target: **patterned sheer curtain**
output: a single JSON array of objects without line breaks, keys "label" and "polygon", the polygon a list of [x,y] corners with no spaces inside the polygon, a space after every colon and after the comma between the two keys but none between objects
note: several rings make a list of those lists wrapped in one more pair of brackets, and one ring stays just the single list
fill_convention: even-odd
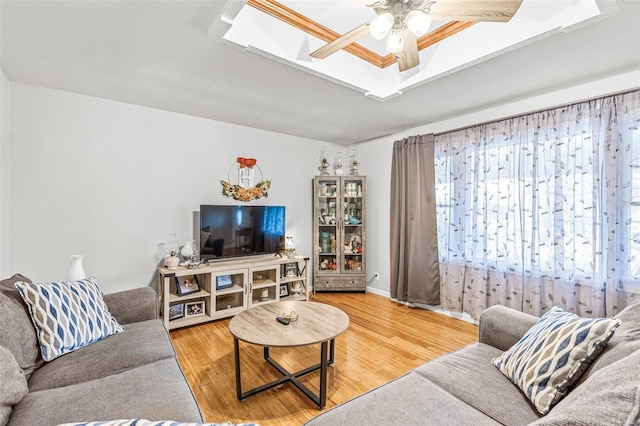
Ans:
[{"label": "patterned sheer curtain", "polygon": [[443,307],[458,312],[468,312],[475,320],[486,307],[499,304],[539,316],[555,305],[587,317],[613,316],[626,305],[640,300],[640,123],[640,91],[635,91],[437,135],[435,149],[438,238]]}]

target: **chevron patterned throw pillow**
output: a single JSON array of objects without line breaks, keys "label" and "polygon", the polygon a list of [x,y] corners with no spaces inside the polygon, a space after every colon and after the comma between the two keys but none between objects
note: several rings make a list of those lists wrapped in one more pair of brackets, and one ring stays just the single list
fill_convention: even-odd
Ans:
[{"label": "chevron patterned throw pillow", "polygon": [[110,313],[103,299],[98,285],[94,276],[85,279],[73,282],[33,283],[17,282],[15,286],[28,306],[32,321],[36,329],[42,354],[44,360],[49,361],[113,334],[125,330]]},{"label": "chevron patterned throw pillow", "polygon": [[602,352],[615,330],[620,324],[620,320],[601,318],[593,319],[583,318],[555,307],[542,316],[534,326],[513,346],[499,357],[492,360],[493,364],[508,378],[521,389],[541,414],[547,414],[555,403],[560,401],[588,367]]}]

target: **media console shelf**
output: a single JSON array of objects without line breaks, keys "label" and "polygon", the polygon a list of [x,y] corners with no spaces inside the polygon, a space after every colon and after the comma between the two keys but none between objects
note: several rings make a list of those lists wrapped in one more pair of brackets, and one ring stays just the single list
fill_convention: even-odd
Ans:
[{"label": "media console shelf", "polygon": [[[292,259],[270,255],[217,261],[208,265],[204,264],[194,269],[180,267],[176,269],[158,268],[158,299],[159,315],[162,319],[167,330],[198,324],[232,316],[250,307],[282,300],[301,300],[308,301],[310,276],[308,265],[309,258],[305,256],[296,256]],[[178,281],[192,280],[194,275],[200,290],[179,296],[177,289]]]}]

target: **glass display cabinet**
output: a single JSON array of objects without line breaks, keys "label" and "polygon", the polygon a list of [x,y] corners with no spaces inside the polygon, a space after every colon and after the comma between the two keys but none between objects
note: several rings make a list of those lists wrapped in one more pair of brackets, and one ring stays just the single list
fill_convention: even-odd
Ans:
[{"label": "glass display cabinet", "polygon": [[366,291],[366,176],[316,176],[313,182],[314,198],[314,291]]}]

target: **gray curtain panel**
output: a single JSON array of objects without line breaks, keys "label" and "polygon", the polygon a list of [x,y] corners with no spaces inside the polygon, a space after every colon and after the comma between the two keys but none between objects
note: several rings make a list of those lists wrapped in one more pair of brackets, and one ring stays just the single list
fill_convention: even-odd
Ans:
[{"label": "gray curtain panel", "polygon": [[435,305],[440,305],[440,284],[436,219],[435,183],[434,172],[434,134],[428,134],[409,138],[394,142],[391,179],[390,234],[391,279],[390,286],[391,297],[399,301]]}]

